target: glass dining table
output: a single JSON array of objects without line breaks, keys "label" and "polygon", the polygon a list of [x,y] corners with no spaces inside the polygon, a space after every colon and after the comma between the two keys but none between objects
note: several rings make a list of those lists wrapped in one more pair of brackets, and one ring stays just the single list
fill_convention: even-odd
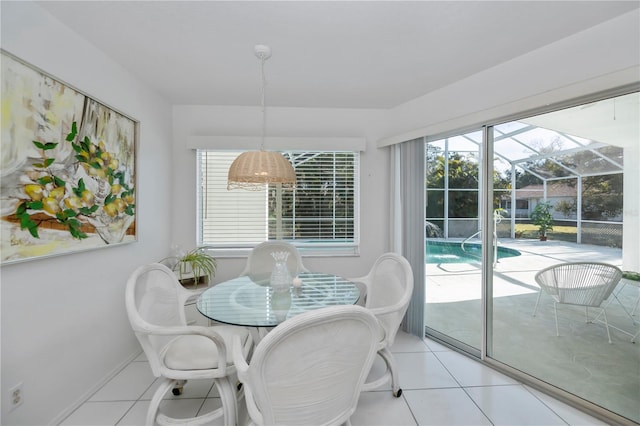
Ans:
[{"label": "glass dining table", "polygon": [[216,322],[249,327],[274,327],[287,319],[299,314],[316,309],[337,305],[348,305],[355,304],[361,296],[358,287],[352,282],[342,277],[327,273],[303,272],[293,281],[299,286],[291,286],[289,291],[275,292],[269,284],[270,277],[256,277],[249,275],[240,276],[213,286],[202,293],[195,304],[201,314]]}]

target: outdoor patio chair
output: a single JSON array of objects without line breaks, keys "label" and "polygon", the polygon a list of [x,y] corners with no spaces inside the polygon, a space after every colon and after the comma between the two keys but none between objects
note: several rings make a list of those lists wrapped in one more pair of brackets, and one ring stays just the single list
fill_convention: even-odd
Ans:
[{"label": "outdoor patio chair", "polygon": [[348,279],[359,285],[363,285],[366,289],[364,296],[364,306],[374,314],[384,332],[384,339],[378,353],[384,361],[386,369],[384,375],[379,378],[366,383],[363,389],[367,391],[378,388],[391,380],[393,396],[398,397],[403,393],[399,383],[396,363],[390,349],[394,342],[398,330],[407,310],[413,291],[413,272],[410,264],[403,256],[393,253],[385,253],[376,260],[370,271],[366,276]]},{"label": "outdoor patio chair", "polygon": [[590,262],[571,262],[550,266],[538,272],[535,276],[535,281],[539,284],[540,288],[533,314],[535,316],[542,291],[548,294],[554,299],[554,311],[557,337],[559,333],[557,311],[557,304],[564,304],[581,306],[585,307],[586,322],[590,322],[588,312],[588,307],[600,308],[603,316],[609,342],[611,344],[611,340],[604,302],[612,293],[622,276],[622,271],[616,266],[604,263]]},{"label": "outdoor patio chair", "polygon": [[[181,286],[172,271],[162,264],[156,263],[137,268],[128,279],[125,294],[126,309],[133,330],[147,358],[153,375],[160,378],[160,384],[152,397],[146,416],[146,425],[165,424],[204,424],[212,420],[224,416],[224,425],[235,425],[237,421],[237,411],[235,369],[227,352],[236,336],[241,345],[240,351],[247,357],[253,346],[253,339],[244,327],[224,326],[207,327],[186,325],[184,303],[192,294]],[[168,417],[159,411],[159,406],[168,390],[173,390],[174,395],[179,395],[186,380],[212,379],[220,396],[222,407],[194,418],[174,419]]]},{"label": "outdoor patio chair", "polygon": [[234,340],[233,357],[239,379],[244,385],[247,410],[253,425],[333,425],[350,424],[349,419],[355,411],[363,384],[372,366],[381,336],[380,329],[376,319],[370,311],[357,305],[323,307],[288,319],[272,330],[257,346],[248,365],[239,338]]}]

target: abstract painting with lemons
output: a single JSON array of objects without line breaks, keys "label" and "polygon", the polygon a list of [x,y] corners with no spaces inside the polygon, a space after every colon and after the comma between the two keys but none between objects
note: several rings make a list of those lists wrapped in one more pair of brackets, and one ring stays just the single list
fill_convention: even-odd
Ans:
[{"label": "abstract painting with lemons", "polygon": [[1,260],[3,264],[80,251],[136,241],[136,149],[138,125],[137,121],[93,99],[2,50],[2,127],[0,175]]}]

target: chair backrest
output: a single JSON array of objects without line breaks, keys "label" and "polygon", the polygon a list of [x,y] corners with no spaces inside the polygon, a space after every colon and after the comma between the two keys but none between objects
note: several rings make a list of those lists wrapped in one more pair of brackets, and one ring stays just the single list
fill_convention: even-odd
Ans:
[{"label": "chair backrest", "polygon": [[240,275],[249,275],[253,280],[268,279],[275,265],[275,260],[271,254],[275,252],[288,252],[287,266],[292,277],[296,277],[299,273],[308,271],[303,265],[301,256],[295,246],[289,243],[282,241],[267,241],[256,246],[251,252],[248,258],[245,268]]},{"label": "chair backrest", "polygon": [[538,272],[535,276],[535,280],[545,292],[553,296],[556,301],[560,303],[597,307],[608,298],[622,277],[622,271],[616,266],[604,263],[594,262],[570,262],[550,266]]},{"label": "chair backrest", "polygon": [[349,305],[324,308],[301,314],[285,321],[270,332],[257,346],[246,371],[238,367],[239,378],[245,385],[245,394],[249,413],[255,423],[267,425],[335,425],[345,423],[355,411],[362,386],[372,366],[379,343],[379,327],[375,318],[370,311],[360,306]]},{"label": "chair backrest", "polygon": [[361,280],[367,286],[365,306],[373,312],[385,331],[385,338],[387,345],[392,345],[400,325],[405,315],[412,296],[414,283],[412,269],[408,261],[402,256],[395,253],[385,253],[376,260],[369,273]]},{"label": "chair backrest", "polygon": [[163,348],[174,336],[153,335],[164,327],[179,326],[186,326],[184,304],[189,295],[179,284],[175,275],[171,270],[162,264],[155,263],[138,267],[129,277],[125,292],[125,300],[127,312],[132,328],[142,347],[149,362],[152,371],[156,377],[160,377],[160,368],[161,364],[159,355]]}]

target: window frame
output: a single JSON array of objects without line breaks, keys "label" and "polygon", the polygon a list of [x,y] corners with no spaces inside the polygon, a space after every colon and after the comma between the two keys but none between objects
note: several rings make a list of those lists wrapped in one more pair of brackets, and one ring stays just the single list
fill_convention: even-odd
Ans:
[{"label": "window frame", "polygon": [[[353,237],[353,241],[343,243],[339,242],[309,242],[309,240],[299,240],[283,239],[283,241],[293,244],[300,252],[302,256],[326,257],[347,256],[359,256],[360,250],[360,150],[325,150],[293,149],[291,150],[276,150],[282,153],[332,153],[345,152],[353,154]],[[230,152],[229,150],[201,148],[196,150],[196,236],[197,246],[203,248],[211,255],[218,258],[225,258],[246,257],[257,243],[241,243],[225,245],[217,245],[209,244],[203,241],[203,217],[202,219],[204,190],[203,167],[204,163],[201,157],[201,152]],[[238,155],[244,150],[233,150]],[[267,218],[266,226],[269,227]],[[241,189],[233,191],[244,191]]]}]

